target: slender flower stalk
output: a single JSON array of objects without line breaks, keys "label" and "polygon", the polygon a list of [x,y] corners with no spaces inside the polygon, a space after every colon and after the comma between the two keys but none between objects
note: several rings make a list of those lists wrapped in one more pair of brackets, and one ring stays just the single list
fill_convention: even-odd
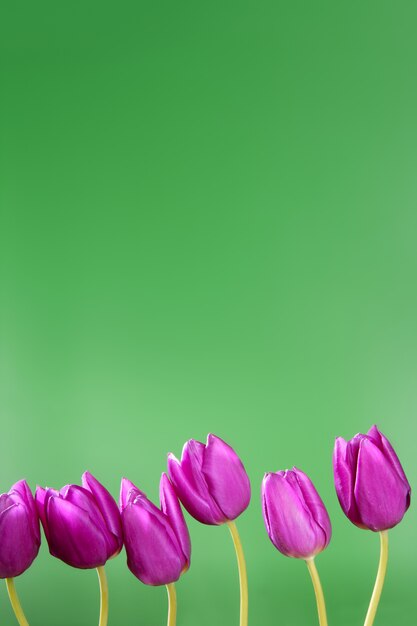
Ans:
[{"label": "slender flower stalk", "polygon": [[170,583],[166,585],[168,597],[168,611],[167,626],[176,626],[177,603],[175,583]]},{"label": "slender flower stalk", "polygon": [[100,613],[99,626],[107,626],[108,618],[108,586],[106,574],[104,566],[100,566],[96,568],[99,580],[100,592]]},{"label": "slender flower stalk", "polygon": [[319,621],[320,626],[328,626],[327,617],[324,596],[318,572],[315,563],[314,557],[309,559],[306,559],[306,563],[310,574],[313,585],[316,598],[318,615]]},{"label": "slender flower stalk", "polygon": [[371,599],[365,620],[364,626],[372,626],[375,618],[384,583],[388,559],[388,531],[380,531],[380,560],[376,579]]},{"label": "slender flower stalk", "polygon": [[239,573],[240,589],[240,626],[247,626],[248,622],[248,588],[247,573],[245,559],[241,541],[236,524],[234,521],[227,522],[233,541],[236,553]]},{"label": "slender flower stalk", "polygon": [[13,578],[6,578],[6,585],[10,601],[17,620],[20,626],[29,626],[29,625],[22,608],[17,594]]}]

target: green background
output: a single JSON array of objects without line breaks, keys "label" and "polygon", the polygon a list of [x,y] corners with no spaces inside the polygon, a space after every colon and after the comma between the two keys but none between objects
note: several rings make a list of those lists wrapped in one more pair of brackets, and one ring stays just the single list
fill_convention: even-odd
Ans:
[{"label": "green background", "polygon": [[[393,441],[412,484],[416,484],[417,262],[417,117],[417,5],[411,1],[293,2],[216,0],[212,2],[4,3],[1,10],[1,110],[0,334],[1,491],[25,476],[32,487],[77,482],[88,467],[117,497],[121,475],[126,475],[155,499],[168,450],[179,454],[184,441],[214,432],[233,444],[245,463],[253,485],[253,501],[238,523],[247,556],[250,586],[250,624],[259,626],[316,624],[314,597],[304,562],[284,558],[270,545],[263,527],[259,495],[262,473],[296,465],[310,474],[327,505],[335,528],[331,544],[317,560],[327,598],[330,625],[362,625],[377,566],[378,536],[355,528],[342,514],[334,492],[331,459],[334,436],[350,437],[376,423]],[[188,518],[193,544],[193,566],[178,584],[179,626],[238,624],[238,581],[232,544],[226,528],[205,527]],[[37,561],[16,583],[31,625],[88,625],[98,623],[98,589],[95,572],[74,570],[50,556],[44,542]],[[388,575],[377,621],[378,626],[416,624],[416,510],[412,508],[392,534]],[[111,597],[110,625],[159,625],[166,622],[166,590],[144,586],[129,573],[124,554],[107,565]],[[0,623],[15,624],[3,584],[0,588]]]}]

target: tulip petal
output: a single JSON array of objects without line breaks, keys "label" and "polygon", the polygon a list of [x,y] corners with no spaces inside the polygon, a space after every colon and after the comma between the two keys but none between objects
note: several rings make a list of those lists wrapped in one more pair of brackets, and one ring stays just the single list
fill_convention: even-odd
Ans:
[{"label": "tulip petal", "polygon": [[147,496],[142,491],[137,488],[135,484],[128,479],[123,476],[121,483],[120,493],[119,504],[120,511],[123,511],[126,506],[138,495]]},{"label": "tulip petal", "polygon": [[168,584],[177,580],[186,564],[178,547],[176,538],[164,515],[155,507],[148,505],[152,504],[143,497],[138,497],[135,502],[127,505],[122,514],[122,521],[129,568],[135,576],[147,585],[157,585]]},{"label": "tulip petal", "polygon": [[39,550],[40,542],[36,540],[33,534],[32,521],[27,509],[22,503],[15,503],[2,511],[0,515],[0,535],[1,539],[0,550],[0,578],[7,578],[19,576],[29,567],[37,555]]},{"label": "tulip petal", "polygon": [[48,524],[46,516],[47,492],[48,490],[41,487],[37,485],[35,493],[35,502],[39,518],[42,524],[47,542],[49,535]]},{"label": "tulip petal", "polygon": [[223,513],[226,519],[232,520],[239,516],[249,505],[251,492],[249,479],[242,462],[234,450],[223,440],[213,434],[209,434],[204,452],[202,470],[211,495]]},{"label": "tulip petal", "polygon": [[92,493],[83,487],[76,485],[70,485],[65,488],[61,489],[60,493],[63,499],[84,510],[101,531],[108,544],[108,557],[113,556],[119,552],[121,547],[117,538],[110,530],[97,502]]},{"label": "tulip petal", "polygon": [[362,522],[373,531],[379,531],[391,528],[400,522],[406,510],[409,499],[409,490],[404,482],[398,479],[398,475],[392,464],[386,460],[385,456],[371,438],[367,437],[361,440],[357,464],[356,482],[354,492],[355,498],[361,513]]},{"label": "tulip petal", "polygon": [[226,520],[223,513],[209,493],[208,486],[202,471],[203,453],[205,446],[201,443],[194,440],[190,440],[184,446],[180,462],[173,454],[168,454],[168,472],[177,494],[187,511],[200,522],[211,525],[223,524]]},{"label": "tulip petal", "polygon": [[322,528],[315,524],[310,513],[304,504],[296,488],[283,476],[277,473],[265,474],[262,486],[262,498],[264,517],[268,534],[272,542],[278,550],[287,556],[306,559],[312,557],[326,546],[326,536]]},{"label": "tulip petal", "polygon": [[20,480],[11,487],[9,493],[13,494],[14,493],[18,494],[21,500],[27,508],[28,516],[31,523],[31,527],[35,541],[40,543],[41,538],[40,533],[39,518],[33,494],[25,480]]},{"label": "tulip petal", "polygon": [[48,541],[51,554],[71,566],[83,569],[94,568],[104,564],[109,557],[109,549],[108,542],[100,529],[85,510],[60,497],[51,497],[47,500],[46,513],[48,520],[49,537]]},{"label": "tulip petal", "polygon": [[8,492],[0,495],[0,515],[4,512],[9,508],[15,504],[15,502]]},{"label": "tulip petal", "polygon": [[60,497],[78,507],[82,509],[92,517],[92,519],[99,518],[104,523],[104,519],[97,503],[90,491],[78,485],[68,485],[60,490]]},{"label": "tulip petal", "polygon": [[26,480],[20,480],[13,485],[9,491],[9,493],[17,493],[28,509],[34,513],[36,513],[36,509],[32,492],[27,484]]},{"label": "tulip petal", "polygon": [[85,472],[82,476],[82,485],[91,492],[100,509],[104,519],[108,528],[113,534],[117,540],[118,551],[121,550],[123,543],[123,534],[119,510],[115,501],[107,489],[89,472]]},{"label": "tulip petal", "polygon": [[326,508],[313,483],[307,475],[297,468],[292,468],[302,493],[302,497],[314,520],[320,527],[323,531],[326,539],[325,544],[323,548],[327,546],[331,538],[332,531],[331,522]]},{"label": "tulip petal", "polygon": [[173,486],[168,477],[165,473],[163,473],[160,482],[160,499],[162,512],[166,515],[179,543],[188,566],[190,565],[191,545],[189,532],[185,521],[183,513]]},{"label": "tulip petal", "polygon": [[338,437],[335,442],[333,457],[334,479],[337,495],[342,509],[347,517],[355,524],[360,527],[364,527],[363,526],[354,496],[354,483],[356,475],[356,459],[353,459],[351,442],[346,442],[342,437]]},{"label": "tulip petal", "polygon": [[408,507],[410,503],[410,499],[411,489],[408,481],[400,461],[396,453],[388,439],[379,430],[375,424],[369,430],[367,434],[374,442],[385,456],[389,460],[396,471],[399,477],[404,483],[409,491]]}]

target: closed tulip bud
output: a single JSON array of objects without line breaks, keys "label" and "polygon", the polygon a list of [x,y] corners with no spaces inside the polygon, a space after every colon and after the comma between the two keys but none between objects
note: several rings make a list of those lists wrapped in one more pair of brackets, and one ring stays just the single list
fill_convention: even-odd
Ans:
[{"label": "closed tulip bud", "polygon": [[184,445],[180,462],[173,454],[168,454],[168,471],[176,492],[183,505],[192,516],[204,524],[219,525],[235,519],[248,507],[251,495],[250,482],[242,462],[233,449],[221,439],[213,434],[208,434],[206,445],[196,440],[190,440]]},{"label": "closed tulip bud", "polygon": [[286,556],[309,560],[327,547],[331,537],[331,523],[326,509],[312,482],[307,475],[297,468],[291,470],[281,471],[265,474],[262,485],[262,496],[263,516],[267,532],[271,541],[278,550]]},{"label": "closed tulip bud", "polygon": [[12,578],[18,576],[28,569],[38,553],[40,545],[40,533],[39,520],[33,496],[31,491],[25,480],[21,480],[13,485],[9,492],[0,495],[0,578]]},{"label": "closed tulip bud", "polygon": [[400,522],[410,505],[411,489],[399,460],[389,441],[374,424],[366,435],[357,433],[349,442],[340,437],[336,439],[333,458],[335,486],[339,501],[344,512],[351,522],[361,528],[377,531],[382,531],[392,528]]},{"label": "closed tulip bud", "polygon": [[166,474],[162,474],[160,485],[160,508],[156,507],[134,484],[125,478],[122,479],[120,501],[120,506],[127,556],[128,567],[136,577],[144,583],[150,585],[168,585],[176,581],[190,565],[191,544],[188,531],[181,508],[171,483]]},{"label": "closed tulip bud", "polygon": [[119,554],[123,544],[121,521],[117,505],[107,489],[89,473],[85,472],[82,477],[82,486],[74,485],[67,485],[60,490],[37,488],[35,496],[39,514],[49,546],[50,553],[71,566],[83,569],[96,568],[104,565],[108,559]]}]

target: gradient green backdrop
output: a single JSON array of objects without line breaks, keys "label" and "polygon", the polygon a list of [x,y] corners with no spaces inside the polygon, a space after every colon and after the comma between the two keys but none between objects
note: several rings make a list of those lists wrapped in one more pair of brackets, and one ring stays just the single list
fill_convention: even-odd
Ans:
[{"label": "gradient green backdrop", "polygon": [[[232,443],[243,459],[253,484],[253,502],[239,522],[249,570],[251,626],[316,625],[314,597],[304,562],[283,558],[267,540],[260,511],[259,490],[263,472],[298,465],[312,476],[328,507],[335,529],[329,549],[318,558],[332,626],[362,625],[377,566],[378,536],[353,527],[342,515],[333,488],[331,454],[335,435],[349,437],[376,422],[395,444],[412,484],[416,484],[417,262],[417,80],[417,5],[412,1],[293,2],[216,0],[212,2],[8,2],[1,8],[1,267],[0,490],[22,477],[35,484],[57,486],[76,481],[87,467],[117,496],[121,475],[126,475],[154,498],[168,450],[179,454],[184,440],[213,431]],[[232,545],[226,528],[204,527],[189,519],[194,552],[191,569],[178,584],[179,626],[238,625],[238,582]],[[90,625],[98,622],[98,589],[95,572],[73,570],[50,556],[44,542],[37,561],[16,583],[31,625]],[[377,626],[416,624],[416,509],[392,532],[389,569]],[[124,554],[108,564],[112,626],[165,624],[166,590],[142,586],[126,569]],[[0,588],[0,622],[5,626],[15,624],[3,583]]]}]

